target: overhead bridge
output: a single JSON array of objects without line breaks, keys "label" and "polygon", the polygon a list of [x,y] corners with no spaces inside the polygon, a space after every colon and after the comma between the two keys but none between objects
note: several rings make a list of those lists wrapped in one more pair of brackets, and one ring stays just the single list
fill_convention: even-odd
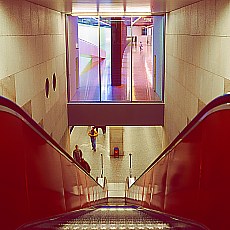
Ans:
[{"label": "overhead bridge", "polygon": [[160,102],[150,103],[114,103],[82,103],[78,103],[72,102],[67,104],[68,110],[68,116],[69,126],[75,126],[79,125],[84,126],[99,124],[99,125],[114,126],[164,126],[164,103]]}]

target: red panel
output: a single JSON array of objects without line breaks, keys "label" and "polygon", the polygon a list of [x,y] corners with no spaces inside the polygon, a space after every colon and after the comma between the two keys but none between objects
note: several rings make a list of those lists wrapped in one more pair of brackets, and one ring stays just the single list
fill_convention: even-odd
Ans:
[{"label": "red panel", "polygon": [[201,170],[200,195],[199,199],[200,207],[200,220],[206,224],[212,229],[226,229],[229,224],[230,202],[230,165],[229,167],[230,159],[230,140],[229,136],[230,124],[229,120],[230,118],[230,110],[226,110],[217,112],[213,114],[208,118],[204,122],[203,140],[202,165]]},{"label": "red panel", "polygon": [[80,196],[78,182],[78,175],[77,170],[78,170],[77,166],[68,159],[66,157],[62,156],[61,158],[62,166],[64,189],[65,199],[66,207],[67,211],[71,211],[75,209],[79,209],[81,206],[80,200]]},{"label": "red panel", "polygon": [[0,181],[1,181],[0,197],[1,229],[15,229],[19,225],[25,222],[28,218],[29,209],[28,204],[26,188],[25,171],[25,155],[23,149],[24,149],[21,122],[19,119],[15,119],[14,116],[3,112],[0,112],[0,121],[1,133],[0,132],[1,153]]},{"label": "red panel", "polygon": [[165,211],[171,213],[189,218],[193,218],[197,217],[197,207],[199,206],[198,199],[199,188],[200,170],[200,165],[201,153],[202,149],[200,148],[201,138],[200,128],[195,131],[187,138],[184,139],[169,155],[168,169],[167,173],[166,186],[165,207]]},{"label": "red panel", "polygon": [[144,181],[145,187],[145,191],[146,189],[145,195],[142,200],[143,200],[142,206],[143,205],[145,207],[146,207],[150,206],[151,198],[152,186],[153,180],[152,182],[153,178],[153,168],[147,172],[145,176],[145,183]]},{"label": "red panel", "polygon": [[85,175],[83,171],[79,171],[77,172],[78,174],[78,182],[79,186],[80,196],[81,207],[82,207],[86,206],[87,200],[86,195],[87,197],[86,190],[86,182]]},{"label": "red panel", "polygon": [[164,202],[165,196],[166,182],[167,170],[168,158],[166,155],[166,157],[156,164],[154,168],[153,181],[152,188],[153,186],[152,199],[151,205],[152,207],[162,211],[164,210]]},{"label": "red panel", "polygon": [[62,213],[66,211],[65,205],[63,184],[62,171],[61,165],[60,156],[54,148],[42,139],[30,128],[26,125],[23,125],[24,140],[26,140],[24,143],[24,148],[26,153],[27,161],[26,169],[27,173],[28,193],[29,200],[30,206],[30,218],[35,219]]},{"label": "red panel", "polygon": [[[0,111],[1,141],[1,157],[0,178],[1,184],[0,195],[1,229],[7,230],[15,229],[21,225],[36,220],[49,217],[88,205],[89,195],[87,185],[93,186],[97,186],[99,192],[102,193],[103,189],[90,177],[76,166],[67,155],[65,152],[61,153],[61,148],[36,124],[22,112],[25,117],[26,122],[20,118],[10,113]],[[16,106],[1,98],[3,102],[12,106],[17,110],[21,110]],[[6,110],[11,111],[7,107]],[[82,188],[80,193],[80,187]]]},{"label": "red panel", "polygon": [[[202,121],[177,145],[165,157],[161,159],[147,172],[137,181],[138,186],[146,187],[151,181],[151,173],[153,173],[152,185],[144,203],[146,206],[150,198],[150,208],[159,209],[168,213],[194,220],[199,222],[207,226],[211,229],[227,229],[230,210],[230,169],[229,165],[230,159],[230,141],[229,137],[230,123],[230,110],[222,110],[211,114]],[[135,183],[130,190],[134,191]]]}]

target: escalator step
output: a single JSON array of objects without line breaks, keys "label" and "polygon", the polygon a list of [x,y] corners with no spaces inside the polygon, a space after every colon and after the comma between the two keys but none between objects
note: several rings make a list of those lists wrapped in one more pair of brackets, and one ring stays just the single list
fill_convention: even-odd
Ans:
[{"label": "escalator step", "polygon": [[30,226],[24,226],[24,228],[19,228],[24,230],[28,229],[33,230],[49,229],[62,230],[72,230],[95,229],[134,229],[140,229],[169,230],[167,229],[179,230],[183,229],[190,230],[195,230],[204,229],[194,224],[184,222],[155,213],[151,212],[151,213],[146,212],[141,209],[128,206],[106,206],[97,208],[86,211],[81,215],[73,213],[56,218],[51,220],[29,225]]}]

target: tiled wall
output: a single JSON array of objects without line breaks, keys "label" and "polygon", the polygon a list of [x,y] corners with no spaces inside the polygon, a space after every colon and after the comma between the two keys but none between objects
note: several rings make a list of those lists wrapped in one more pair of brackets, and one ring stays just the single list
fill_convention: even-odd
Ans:
[{"label": "tiled wall", "polygon": [[230,91],[230,60],[229,56],[230,50],[230,2],[227,0],[204,0],[177,10],[167,15],[166,32],[166,61],[165,104],[165,129],[168,143],[172,141],[176,136],[199,111],[209,102],[216,97]]},{"label": "tiled wall", "polygon": [[[24,1],[0,1],[0,48],[1,52],[0,59],[0,94],[12,100],[22,107],[58,142],[67,150],[69,145],[69,135],[67,121],[67,114],[66,103],[67,99],[66,92],[65,42],[65,32],[64,27],[65,23],[64,16],[58,12]],[[49,94],[48,99],[45,94],[45,80],[49,78]],[[56,74],[57,84],[56,90],[54,90],[52,85],[53,79],[53,74]]]}]

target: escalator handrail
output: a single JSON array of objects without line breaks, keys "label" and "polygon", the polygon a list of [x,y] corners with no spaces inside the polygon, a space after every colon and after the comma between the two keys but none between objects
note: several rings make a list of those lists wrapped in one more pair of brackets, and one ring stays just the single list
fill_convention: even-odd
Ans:
[{"label": "escalator handrail", "polygon": [[214,99],[203,108],[191,121],[178,135],[163,151],[147,168],[137,179],[129,188],[130,188],[135,185],[137,181],[141,179],[142,175],[143,176],[152,168],[164,157],[182,141],[187,135],[189,133],[206,117],[212,113],[216,111],[215,108],[230,103],[230,94],[225,94],[223,95],[218,97]]},{"label": "escalator handrail", "polygon": [[41,127],[25,112],[22,108],[15,103],[8,99],[0,95],[0,111],[4,110],[1,107],[4,107],[10,109],[16,116],[19,115],[27,122],[29,123],[29,124],[40,136],[42,138],[54,148],[61,154],[63,155],[73,163],[75,163],[79,169],[83,171],[83,173],[84,173],[94,181],[98,186],[102,187],[92,176],[83,169],[81,165],[72,158],[56,141]]}]

